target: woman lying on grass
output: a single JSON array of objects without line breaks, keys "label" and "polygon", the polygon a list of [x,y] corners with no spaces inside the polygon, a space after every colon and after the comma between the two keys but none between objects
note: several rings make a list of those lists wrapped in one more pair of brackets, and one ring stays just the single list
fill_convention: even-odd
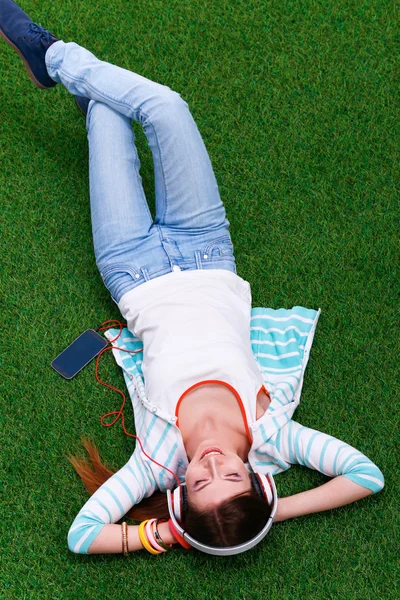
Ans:
[{"label": "woman lying on grass", "polygon": [[[132,397],[136,429],[145,451],[138,444],[128,463],[114,475],[103,466],[94,447],[87,445],[94,471],[82,459],[72,461],[92,495],[76,517],[69,532],[69,548],[75,553],[126,553],[144,548],[154,555],[164,552],[177,543],[215,554],[232,554],[246,550],[262,540],[272,522],[344,506],[383,488],[383,474],[369,459],[346,443],[298,424],[291,419],[300,399],[303,377],[319,313],[298,306],[291,310],[251,309],[250,285],[236,274],[235,261],[225,213],[207,151],[185,101],[178,94],[139,75],[101,61],[76,43],[65,43],[34,22],[11,0],[1,0],[0,34],[19,53],[35,85],[44,89],[62,83],[73,95],[86,118],[90,155],[90,194],[95,256],[102,278],[128,325],[118,345],[135,352],[143,345],[143,356],[114,350]],[[277,501],[272,477],[294,464],[307,466],[333,478],[319,487]],[[142,186],[132,127],[132,118],[142,124],[155,161],[156,218],[152,220]],[[140,525],[115,524],[126,516],[143,521]]]}]

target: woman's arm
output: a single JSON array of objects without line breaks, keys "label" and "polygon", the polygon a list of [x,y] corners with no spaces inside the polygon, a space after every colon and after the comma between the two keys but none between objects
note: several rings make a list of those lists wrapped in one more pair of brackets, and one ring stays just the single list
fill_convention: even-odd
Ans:
[{"label": "woman's arm", "polygon": [[291,421],[279,431],[275,442],[283,459],[291,464],[298,464],[318,471],[334,479],[314,489],[285,498],[279,499],[276,517],[277,521],[317,512],[333,509],[356,501],[381,490],[384,485],[384,478],[378,467],[363,454],[349,445],[327,434],[302,426],[294,421]]},{"label": "woman's arm", "polygon": [[[149,496],[155,491],[156,487],[154,477],[141,458],[139,450],[135,450],[128,463],[102,485],[89,499],[82,508],[72,524],[68,534],[68,546],[73,553],[86,554],[93,551],[92,546],[105,528],[123,518],[133,505],[139,503],[142,498]],[[103,534],[102,538],[107,539],[107,535]],[[115,530],[121,527],[117,525]]]},{"label": "woman's arm", "polygon": [[372,491],[362,486],[357,484],[343,476],[339,476],[316,488],[287,497],[279,498],[275,521],[281,521],[299,516],[333,509],[354,502],[372,494]]},{"label": "woman's arm", "polygon": [[[120,525],[109,524],[104,527],[90,546],[88,552],[89,554],[112,553],[122,553],[122,530]],[[128,551],[131,552],[138,550],[143,550],[143,546],[140,540],[138,530],[139,526],[128,526]],[[168,523],[164,522],[158,525],[157,529],[164,543],[168,545],[177,543],[170,531]]]}]

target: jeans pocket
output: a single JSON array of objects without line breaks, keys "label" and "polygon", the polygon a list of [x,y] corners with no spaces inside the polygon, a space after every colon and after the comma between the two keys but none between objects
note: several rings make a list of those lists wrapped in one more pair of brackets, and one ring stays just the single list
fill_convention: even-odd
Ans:
[{"label": "jeans pocket", "polygon": [[221,258],[233,257],[234,253],[233,246],[231,239],[229,235],[225,235],[207,244],[201,251],[202,259],[205,260],[212,260],[216,259]]},{"label": "jeans pocket", "polygon": [[123,294],[132,289],[138,284],[143,283],[145,280],[141,271],[132,266],[117,265],[115,266],[109,266],[103,269],[99,269],[101,276],[106,287],[110,293],[114,302],[118,303]]}]

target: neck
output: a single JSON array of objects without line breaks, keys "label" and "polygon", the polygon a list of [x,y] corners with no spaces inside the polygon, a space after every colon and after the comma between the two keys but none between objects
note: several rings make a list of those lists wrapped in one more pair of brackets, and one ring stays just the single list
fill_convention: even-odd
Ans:
[{"label": "neck", "polygon": [[204,385],[190,392],[183,400],[179,409],[179,424],[185,449],[190,462],[199,446],[214,446],[235,453],[245,462],[247,458],[250,446],[245,430],[242,416],[237,400],[230,390],[220,385]]}]

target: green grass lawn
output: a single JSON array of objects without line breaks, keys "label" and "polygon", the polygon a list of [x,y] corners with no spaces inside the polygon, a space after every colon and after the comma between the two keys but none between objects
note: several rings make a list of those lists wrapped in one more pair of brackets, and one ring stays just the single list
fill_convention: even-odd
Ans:
[{"label": "green grass lawn", "polygon": [[[0,292],[2,329],[1,366],[1,599],[206,599],[337,600],[398,599],[398,494],[395,453],[396,378],[399,352],[395,289],[399,274],[396,264],[396,166],[399,134],[395,76],[398,17],[393,0],[208,1],[204,0],[100,0],[96,2],[23,0],[23,7],[32,17],[64,39],[85,45],[101,58],[136,71],[178,91],[189,104],[208,149],[231,224],[239,274],[252,284],[253,306],[290,307],[297,305],[322,309],[296,420],[345,440],[368,455],[382,469],[387,483],[384,491],[357,504],[326,513],[277,524],[257,549],[235,557],[219,558],[176,550],[156,559],[144,552],[129,556],[77,556],[69,552],[65,539],[70,525],[87,495],[65,457],[70,451],[79,452],[82,434],[96,440],[106,462],[119,468],[134,449],[119,427],[109,430],[100,426],[100,415],[119,406],[119,399],[96,383],[93,364],[71,381],[62,380],[50,367],[51,360],[83,330],[120,315],[97,274],[92,248],[88,190],[88,155],[84,122],[70,95],[60,86],[43,93],[33,87],[18,56],[0,39],[0,134],[1,261]],[[275,478],[279,495],[288,495],[324,482],[322,475],[295,467]],[[152,159],[143,134],[135,124],[146,195],[153,204]],[[123,377],[109,356],[102,364],[103,377],[123,387]]]}]

